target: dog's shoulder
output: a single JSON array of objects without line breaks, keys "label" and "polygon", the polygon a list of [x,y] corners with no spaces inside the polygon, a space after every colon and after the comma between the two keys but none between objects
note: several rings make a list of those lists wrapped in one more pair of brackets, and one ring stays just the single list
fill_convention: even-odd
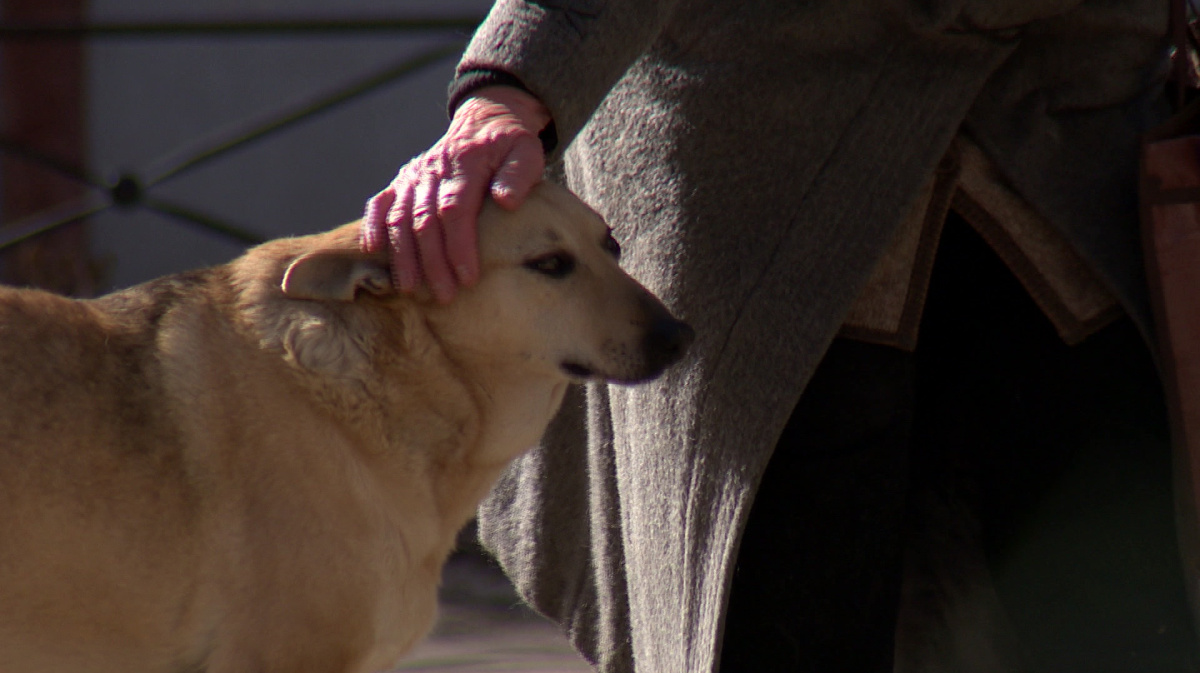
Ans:
[{"label": "dog's shoulder", "polygon": [[58,398],[75,390],[87,390],[94,401],[105,400],[126,410],[139,407],[133,400],[158,394],[162,373],[162,330],[170,315],[212,302],[214,296],[222,294],[222,267],[213,268],[164,277],[94,299],[77,300],[33,289],[0,288],[0,377],[6,381],[6,397],[43,399],[45,408],[56,408]]},{"label": "dog's shoulder", "polygon": [[162,277],[86,302],[91,306],[108,317],[116,327],[128,330],[153,329],[159,325],[165,315],[182,304],[193,302],[213,294],[215,289],[220,287],[222,277],[226,275],[221,267],[212,267]]}]

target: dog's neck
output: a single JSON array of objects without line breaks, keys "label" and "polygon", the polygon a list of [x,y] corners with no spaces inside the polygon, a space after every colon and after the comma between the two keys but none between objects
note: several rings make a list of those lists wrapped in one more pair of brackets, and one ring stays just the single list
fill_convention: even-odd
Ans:
[{"label": "dog's neck", "polygon": [[399,475],[415,466],[428,475],[443,536],[452,544],[455,534],[470,518],[506,467],[517,457],[536,446],[562,403],[568,384],[564,378],[530,374],[523,363],[474,362],[457,356],[432,333],[428,325],[418,319],[404,322],[403,352],[380,352],[352,379],[331,380],[325,373],[300,373],[316,402],[329,409],[360,438],[362,448],[373,462],[395,460]]},{"label": "dog's neck", "polygon": [[[402,303],[372,310],[343,312],[312,308],[307,312],[254,309],[246,312],[256,349],[264,345],[263,358],[275,359],[281,378],[295,380],[314,405],[335,419],[352,441],[359,460],[371,462],[373,473],[383,476],[400,498],[409,498],[407,491],[428,489],[446,551],[510,461],[537,444],[562,402],[568,384],[564,378],[531,374],[523,362],[473,362],[442,341],[419,310]],[[414,469],[426,475],[424,487],[411,484]],[[262,300],[243,304],[256,307],[273,304]],[[404,507],[419,506],[410,501]]]},{"label": "dog's neck", "polygon": [[[455,533],[474,515],[475,510],[508,465],[515,459],[537,445],[560,407],[569,384],[563,379],[531,376],[517,367],[508,372],[501,366],[484,373],[447,358],[448,367],[442,365],[431,367],[424,387],[413,394],[423,395],[427,404],[426,417],[438,417],[437,430],[420,437],[409,435],[411,443],[401,449],[423,457],[432,476],[439,512],[450,532]],[[392,432],[403,432],[402,424],[412,422],[390,413],[395,425]],[[442,400],[444,404],[434,404],[434,398]]]}]

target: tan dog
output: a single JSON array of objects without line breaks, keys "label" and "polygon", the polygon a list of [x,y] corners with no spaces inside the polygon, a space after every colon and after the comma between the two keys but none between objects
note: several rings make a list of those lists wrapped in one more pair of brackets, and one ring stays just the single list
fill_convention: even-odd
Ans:
[{"label": "tan dog", "polygon": [[692,332],[616,265],[616,245],[604,221],[565,190],[544,184],[515,215],[488,204],[480,221],[481,280],[448,305],[393,292],[384,260],[359,253],[355,223],[322,235],[269,242],[227,265],[165,278],[92,301],[71,300],[36,291],[0,289],[0,670],[4,673],[195,673],[370,672],[388,668],[431,627],[442,564],[462,526],[508,462],[538,441],[572,380],[634,382],[654,377],[680,356]]}]

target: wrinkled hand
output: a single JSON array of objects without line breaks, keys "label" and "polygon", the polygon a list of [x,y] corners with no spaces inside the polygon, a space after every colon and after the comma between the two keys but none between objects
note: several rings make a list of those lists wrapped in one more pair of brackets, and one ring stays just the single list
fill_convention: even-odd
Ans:
[{"label": "wrinkled hand", "polygon": [[515,87],[495,86],[481,89],[459,106],[446,134],[430,149],[403,166],[389,186],[368,201],[361,229],[362,248],[369,252],[390,250],[393,281],[398,290],[409,293],[424,283],[439,302],[450,302],[459,287],[471,286],[479,277],[476,218],[488,193],[503,208],[516,209],[543,175],[544,157],[538,134],[550,121],[548,110],[534,97]]}]

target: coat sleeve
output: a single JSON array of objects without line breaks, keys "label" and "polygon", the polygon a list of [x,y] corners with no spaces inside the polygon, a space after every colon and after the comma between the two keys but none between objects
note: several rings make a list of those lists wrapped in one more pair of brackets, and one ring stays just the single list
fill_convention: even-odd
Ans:
[{"label": "coat sleeve", "polygon": [[610,89],[657,38],[678,0],[498,0],[471,40],[455,73],[459,78],[473,71],[501,71],[512,75],[547,106],[554,122],[560,149],[569,144]]}]

